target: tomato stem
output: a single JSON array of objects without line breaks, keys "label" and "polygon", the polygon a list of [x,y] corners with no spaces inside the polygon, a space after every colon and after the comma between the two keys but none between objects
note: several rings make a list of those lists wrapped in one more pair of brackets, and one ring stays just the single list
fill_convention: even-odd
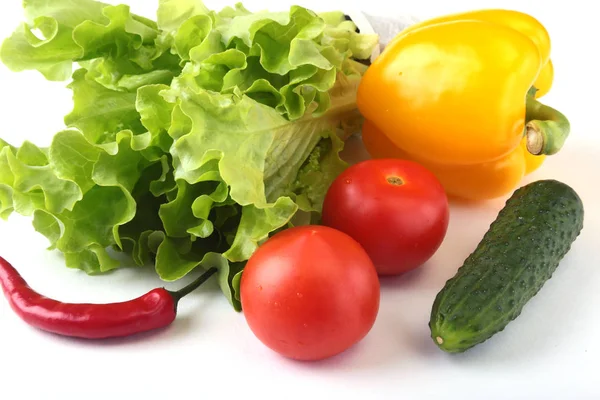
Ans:
[{"label": "tomato stem", "polygon": [[387,182],[393,185],[397,185],[400,186],[404,184],[404,182],[401,178],[396,176],[392,176],[387,178]]}]

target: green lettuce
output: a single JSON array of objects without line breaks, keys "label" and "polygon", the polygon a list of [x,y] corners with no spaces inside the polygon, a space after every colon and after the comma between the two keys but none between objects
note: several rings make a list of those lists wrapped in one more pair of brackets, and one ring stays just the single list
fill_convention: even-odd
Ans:
[{"label": "green lettuce", "polygon": [[[14,212],[32,217],[33,228],[49,240],[49,248],[63,253],[66,266],[94,275],[130,265],[153,265],[161,280],[175,281],[197,268],[217,267],[219,285],[232,306],[240,310],[238,282],[246,261],[269,236],[298,222],[298,215],[309,214],[312,221],[319,219],[324,195],[333,180],[346,166],[339,155],[345,140],[362,122],[356,106],[356,91],[366,67],[356,60],[367,59],[378,42],[377,36],[357,33],[356,26],[340,12],[317,13],[297,5],[280,12],[251,12],[240,4],[217,11],[208,9],[200,0],[160,0],[155,22],[132,13],[127,5],[110,5],[90,0],[27,0],[23,2],[26,20],[1,44],[0,59],[12,71],[36,70],[52,81],[66,81],[73,94],[73,109],[64,117],[65,129],[55,134],[47,149],[26,141],[17,146],[0,139],[0,218],[7,219]],[[129,263],[119,253],[129,256]]]}]

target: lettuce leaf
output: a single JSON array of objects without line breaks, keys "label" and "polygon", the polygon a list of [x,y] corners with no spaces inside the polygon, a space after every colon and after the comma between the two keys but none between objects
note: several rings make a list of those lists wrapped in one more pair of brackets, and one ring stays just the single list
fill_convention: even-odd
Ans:
[{"label": "lettuce leaf", "polygon": [[232,306],[239,311],[239,282],[246,261],[270,235],[297,223],[299,212],[310,214],[318,222],[324,196],[331,182],[347,166],[339,157],[345,139],[358,128],[362,120],[356,106],[356,91],[366,67],[355,60],[367,58],[378,41],[376,36],[357,33],[356,26],[337,11],[319,14],[297,5],[286,11],[250,11],[240,4],[217,11],[210,10],[199,0],[159,0],[156,22],[134,14],[126,4],[110,5],[90,0],[25,0],[25,21],[1,44],[0,59],[13,71],[36,70],[50,80],[67,80],[73,95],[73,109],[64,117],[65,129],[55,134],[48,148],[40,148],[26,140],[17,147],[0,139],[0,217],[6,219],[14,212],[30,216],[35,230],[48,239],[48,249],[63,253],[66,266],[95,276],[121,267],[152,265],[161,280],[176,281],[195,269],[217,267],[219,287]]},{"label": "lettuce leaf", "polygon": [[131,14],[127,5],[114,6],[91,0],[27,0],[23,2],[26,19],[15,31],[12,36],[5,40],[0,50],[0,58],[7,67],[14,71],[37,69],[49,80],[66,80],[71,73],[73,61],[88,60],[111,54],[119,57],[130,51],[139,49],[142,45],[153,41],[158,35],[156,24],[144,18]]}]

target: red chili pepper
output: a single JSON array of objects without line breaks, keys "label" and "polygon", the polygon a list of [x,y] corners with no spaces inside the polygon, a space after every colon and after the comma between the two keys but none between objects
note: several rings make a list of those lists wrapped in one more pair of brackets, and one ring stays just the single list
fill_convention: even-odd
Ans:
[{"label": "red chili pepper", "polygon": [[195,281],[177,292],[172,292],[162,288],[157,288],[137,298],[124,302],[101,304],[62,303],[39,294],[32,289],[13,266],[0,256],[0,284],[12,308],[26,323],[39,329],[61,335],[89,339],[100,339],[126,336],[167,326],[171,324],[176,318],[178,301],[209,279],[217,271],[216,267],[209,269]]}]

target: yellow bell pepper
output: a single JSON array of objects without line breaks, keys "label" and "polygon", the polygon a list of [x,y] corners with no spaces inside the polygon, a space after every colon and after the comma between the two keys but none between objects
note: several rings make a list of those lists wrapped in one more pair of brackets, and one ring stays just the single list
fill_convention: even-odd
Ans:
[{"label": "yellow bell pepper", "polygon": [[536,98],[539,98],[549,92],[553,82],[553,66],[550,58],[551,46],[550,36],[544,26],[536,19],[528,14],[513,10],[501,9],[483,9],[481,10],[474,10],[441,16],[433,18],[420,22],[409,27],[402,31],[395,39],[398,40],[403,36],[422,27],[445,22],[449,22],[461,20],[478,20],[503,25],[518,31],[531,39],[539,49],[542,59],[543,66],[539,76],[533,85],[537,88]]},{"label": "yellow bell pepper", "polygon": [[550,57],[550,40],[544,27],[532,17],[515,11],[503,10],[480,10],[432,19],[412,26],[399,34],[365,72],[358,90],[357,104],[366,121],[363,136],[367,149],[373,157],[393,156],[411,159],[420,162],[437,174],[449,194],[470,199],[494,198],[512,190],[523,176],[539,167],[545,156],[559,151],[569,133],[570,125],[565,115],[535,100],[549,91],[553,80],[553,67]]}]

